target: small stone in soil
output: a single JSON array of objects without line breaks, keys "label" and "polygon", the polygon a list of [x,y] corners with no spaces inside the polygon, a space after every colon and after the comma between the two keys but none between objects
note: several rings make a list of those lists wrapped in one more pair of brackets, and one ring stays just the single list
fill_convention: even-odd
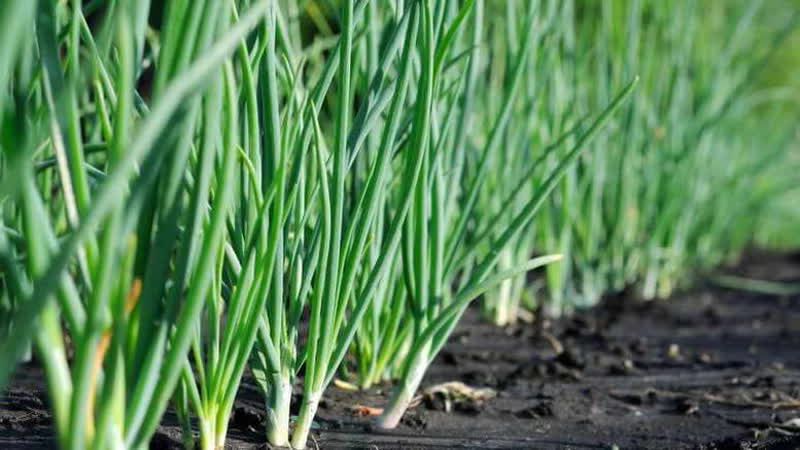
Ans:
[{"label": "small stone in soil", "polygon": [[713,362],[713,358],[711,354],[704,352],[697,354],[695,360],[695,361],[699,363],[705,364],[709,364]]},{"label": "small stone in soil", "polygon": [[625,376],[633,374],[637,372],[637,370],[632,360],[626,359],[619,363],[609,366],[609,374],[612,375]]}]

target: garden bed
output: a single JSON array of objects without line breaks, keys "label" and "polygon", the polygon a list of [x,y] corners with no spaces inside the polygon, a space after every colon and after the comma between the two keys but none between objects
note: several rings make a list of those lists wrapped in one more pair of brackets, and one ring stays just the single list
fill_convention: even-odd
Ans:
[{"label": "garden bed", "polygon": [[[354,393],[331,385],[320,408],[311,445],[321,448],[419,449],[436,448],[587,448],[737,449],[744,448],[792,449],[800,447],[800,369],[797,357],[800,340],[800,298],[758,295],[703,285],[666,302],[637,303],[626,297],[608,298],[598,307],[566,319],[501,329],[481,321],[475,311],[469,312],[427,374],[422,388],[458,380],[473,388],[490,388],[497,396],[483,402],[449,402],[441,395],[430,395],[409,411],[398,429],[387,433],[371,430],[369,412],[385,403],[386,386]],[[51,448],[52,437],[41,370],[32,364],[18,369],[17,376],[0,403],[0,448]],[[262,397],[252,382],[244,381],[228,436],[229,448],[264,448]],[[800,257],[752,252],[734,273],[775,280],[800,280]],[[150,446],[155,449],[180,448],[180,433],[170,413]]]}]

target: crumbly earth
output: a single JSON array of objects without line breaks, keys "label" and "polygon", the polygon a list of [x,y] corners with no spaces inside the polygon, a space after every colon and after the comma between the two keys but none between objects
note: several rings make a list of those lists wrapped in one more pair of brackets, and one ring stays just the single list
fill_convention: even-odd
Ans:
[{"label": "crumbly earth", "polygon": [[[391,386],[381,386],[365,392],[351,392],[331,386],[321,406],[310,446],[325,449],[662,449],[798,449],[800,444],[800,296],[776,297],[728,290],[702,283],[696,288],[665,302],[641,302],[628,295],[608,298],[598,307],[565,319],[498,329],[481,321],[476,311],[469,312],[423,381],[423,389],[457,379],[474,388],[489,388],[497,392],[495,398],[474,402],[447,401],[442,395],[430,395],[409,411],[398,429],[386,433],[371,429],[367,407],[382,407]],[[0,449],[40,449],[54,446],[41,371],[34,365],[24,366],[0,402]],[[247,380],[242,387],[230,427],[229,448],[254,449],[267,448],[263,443],[263,405],[255,385]],[[772,280],[800,280],[800,256],[751,252],[742,264],[726,271]],[[173,415],[168,414],[150,446],[153,450],[180,448],[180,434]]]}]

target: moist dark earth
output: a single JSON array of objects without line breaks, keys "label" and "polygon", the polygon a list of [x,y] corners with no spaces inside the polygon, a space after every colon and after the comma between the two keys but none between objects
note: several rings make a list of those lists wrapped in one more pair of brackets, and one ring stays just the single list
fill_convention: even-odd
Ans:
[{"label": "moist dark earth", "polygon": [[[628,294],[605,299],[600,305],[567,318],[500,328],[482,322],[475,310],[469,312],[423,380],[423,391],[454,380],[495,395],[492,399],[472,400],[440,394],[423,395],[418,405],[409,411],[398,429],[381,433],[370,427],[372,409],[383,406],[391,386],[381,386],[362,393],[331,386],[320,408],[309,447],[327,449],[791,449],[800,448],[800,296],[770,296],[720,288],[700,278],[695,287],[663,302],[643,302]],[[38,449],[54,447],[42,374],[35,363],[23,366],[0,402],[0,449]],[[253,382],[244,381],[229,430],[228,448],[264,449],[263,404]],[[800,280],[800,255],[749,251],[740,264],[719,271],[763,279],[795,282]],[[153,450],[180,448],[180,432],[170,412],[150,445]]]}]

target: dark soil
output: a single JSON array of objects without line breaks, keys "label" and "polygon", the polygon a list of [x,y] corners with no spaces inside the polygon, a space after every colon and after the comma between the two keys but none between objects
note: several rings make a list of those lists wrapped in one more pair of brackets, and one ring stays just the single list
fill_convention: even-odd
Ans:
[{"label": "dark soil", "polygon": [[[518,449],[800,449],[800,367],[797,356],[800,345],[800,296],[776,297],[729,290],[703,284],[666,302],[641,302],[621,297],[607,299],[601,306],[566,319],[546,321],[542,328],[526,325],[503,329],[486,324],[471,310],[427,374],[422,388],[457,380],[476,388],[492,388],[497,397],[480,403],[451,403],[440,397],[429,397],[407,413],[399,429],[381,433],[370,427],[371,418],[358,416],[355,406],[382,407],[390,386],[354,393],[331,386],[321,406],[311,446],[326,449],[447,449],[451,448]],[[52,447],[52,435],[41,373],[35,366],[24,366],[0,403],[0,449],[35,449]],[[247,449],[263,448],[263,404],[253,383],[244,383],[229,432],[229,447]],[[750,253],[745,264],[725,271],[772,280],[800,281],[800,256]],[[179,431],[169,413],[150,447],[154,449],[180,448]]]}]

